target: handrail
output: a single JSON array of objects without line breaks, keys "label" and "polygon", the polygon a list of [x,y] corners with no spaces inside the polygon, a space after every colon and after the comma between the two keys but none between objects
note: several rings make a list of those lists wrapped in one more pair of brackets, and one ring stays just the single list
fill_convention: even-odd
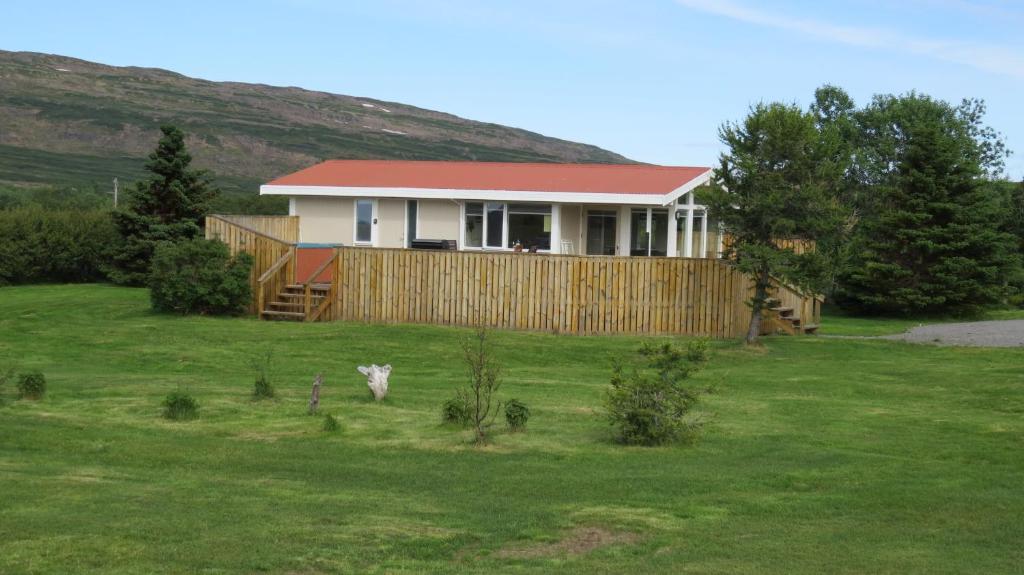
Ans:
[{"label": "handrail", "polygon": [[266,271],[262,274],[258,280],[260,284],[264,283],[272,277],[282,267],[288,263],[289,259],[293,258],[295,254],[295,247],[293,246]]},{"label": "handrail", "polygon": [[285,245],[296,246],[298,242],[292,242],[278,238],[256,229],[236,222],[226,218],[225,216],[213,214],[209,214],[205,217],[215,219],[263,237],[280,243]]}]

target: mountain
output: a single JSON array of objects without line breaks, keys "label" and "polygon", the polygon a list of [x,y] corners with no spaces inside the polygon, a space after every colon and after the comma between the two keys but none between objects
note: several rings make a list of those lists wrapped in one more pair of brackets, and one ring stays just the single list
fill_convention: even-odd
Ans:
[{"label": "mountain", "polygon": [[525,130],[465,119],[452,115],[392,102],[285,87],[196,79],[162,69],[110,66],[62,56],[34,53],[0,51],[0,183],[107,187],[115,176],[123,182],[139,177],[146,156],[156,144],[160,124],[173,123],[188,133],[187,143],[197,166],[212,170],[225,192],[254,194],[260,183],[329,158],[494,160],[498,161],[631,162],[622,156],[594,146],[552,138]]}]

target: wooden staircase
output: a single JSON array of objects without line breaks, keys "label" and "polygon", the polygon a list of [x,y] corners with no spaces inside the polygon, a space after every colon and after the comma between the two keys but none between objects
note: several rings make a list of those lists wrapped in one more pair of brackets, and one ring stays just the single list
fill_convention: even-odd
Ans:
[{"label": "wooden staircase", "polygon": [[308,310],[307,305],[306,285],[300,284],[288,284],[272,301],[266,302],[266,306],[261,312],[261,317],[268,320],[307,321],[312,311],[320,308],[325,299],[329,297],[331,290],[331,284],[309,284]]},{"label": "wooden staircase", "polygon": [[321,265],[302,283],[294,283],[296,250],[292,248],[268,269],[258,280],[258,285],[256,309],[261,319],[283,321],[313,321],[329,319],[326,313],[331,307],[337,296],[336,282],[324,283],[315,282],[319,277],[335,263],[338,255],[337,251]]},{"label": "wooden staircase", "polygon": [[820,325],[811,323],[803,323],[802,319],[794,314],[794,308],[780,306],[775,302],[776,305],[768,309],[768,323],[772,332],[781,332],[790,335],[815,335]]}]

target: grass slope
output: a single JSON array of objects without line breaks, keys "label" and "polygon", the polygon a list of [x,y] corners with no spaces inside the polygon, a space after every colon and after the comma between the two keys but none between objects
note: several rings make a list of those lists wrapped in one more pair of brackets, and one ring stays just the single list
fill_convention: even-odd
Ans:
[{"label": "grass slope", "polygon": [[[1023,350],[953,349],[868,340],[772,338],[760,352],[719,341],[710,368],[698,378],[719,388],[704,404],[711,424],[697,445],[630,449],[609,443],[603,423],[592,413],[607,379],[609,357],[640,342],[627,337],[571,337],[526,333],[497,333],[507,370],[504,394],[527,402],[534,413],[527,433],[499,435],[487,449],[469,447],[467,434],[439,425],[439,404],[464,377],[456,346],[463,330],[425,326],[266,323],[247,319],[183,318],[150,314],[145,291],[105,286],[45,286],[0,289],[0,363],[46,371],[51,392],[41,402],[9,401],[0,413],[0,573],[185,573],[516,572],[529,573],[1014,573],[1023,565],[1024,403]],[[253,356],[273,348],[279,401],[251,402]],[[177,388],[189,389],[202,403],[200,420],[170,423],[159,418],[160,399]],[[374,405],[355,366],[371,361],[393,363],[392,398]],[[342,431],[325,435],[318,419],[303,414],[311,377],[321,369],[327,374],[322,407],[340,419]],[[604,530],[606,544],[590,550],[564,538],[578,529]]]},{"label": "grass slope", "polygon": [[62,56],[0,50],[0,182],[107,186],[115,176],[125,182],[137,176],[145,158],[157,142],[161,123],[174,123],[187,132],[190,149],[198,166],[213,170],[221,186],[230,191],[246,185],[248,193],[255,193],[257,184],[330,158],[455,159],[488,161],[630,162],[625,157],[594,146],[557,139],[520,129],[474,121],[398,103],[284,87],[200,80],[160,69],[109,66]]}]

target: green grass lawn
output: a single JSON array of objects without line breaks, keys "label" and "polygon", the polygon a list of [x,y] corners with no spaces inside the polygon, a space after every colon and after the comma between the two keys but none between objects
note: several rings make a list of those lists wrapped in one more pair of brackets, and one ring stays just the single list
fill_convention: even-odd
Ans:
[{"label": "green grass lawn", "polygon": [[845,314],[834,308],[826,306],[823,315],[821,333],[829,335],[858,336],[873,336],[899,334],[923,324],[974,321],[1024,319],[1024,309],[1010,309],[988,310],[977,317],[959,318],[948,317],[942,318],[897,318],[875,317],[858,317]]},{"label": "green grass lawn", "polygon": [[[0,412],[0,573],[536,573],[1020,573],[1024,560],[1024,350],[929,347],[884,341],[793,337],[770,338],[762,350],[719,341],[699,382],[718,388],[703,404],[709,425],[697,444],[634,449],[615,445],[595,412],[614,355],[638,345],[640,338],[556,336],[530,333],[496,333],[507,375],[503,394],[526,402],[534,412],[526,434],[499,433],[485,449],[470,446],[468,433],[439,424],[439,405],[464,378],[456,342],[465,330],[423,326],[267,323],[246,319],[183,318],[151,314],[146,291],[102,286],[47,286],[0,289],[0,364],[45,371],[50,391],[42,402],[16,401],[9,383]],[[200,419],[175,424],[160,418],[161,397],[178,388],[189,390],[202,404]],[[253,358],[269,348],[274,354],[278,401],[252,402]],[[383,404],[372,403],[356,364],[391,362],[393,395]],[[343,428],[332,435],[320,431],[321,420],[304,415],[311,380],[318,370],[325,373],[322,409],[337,416]]]}]

